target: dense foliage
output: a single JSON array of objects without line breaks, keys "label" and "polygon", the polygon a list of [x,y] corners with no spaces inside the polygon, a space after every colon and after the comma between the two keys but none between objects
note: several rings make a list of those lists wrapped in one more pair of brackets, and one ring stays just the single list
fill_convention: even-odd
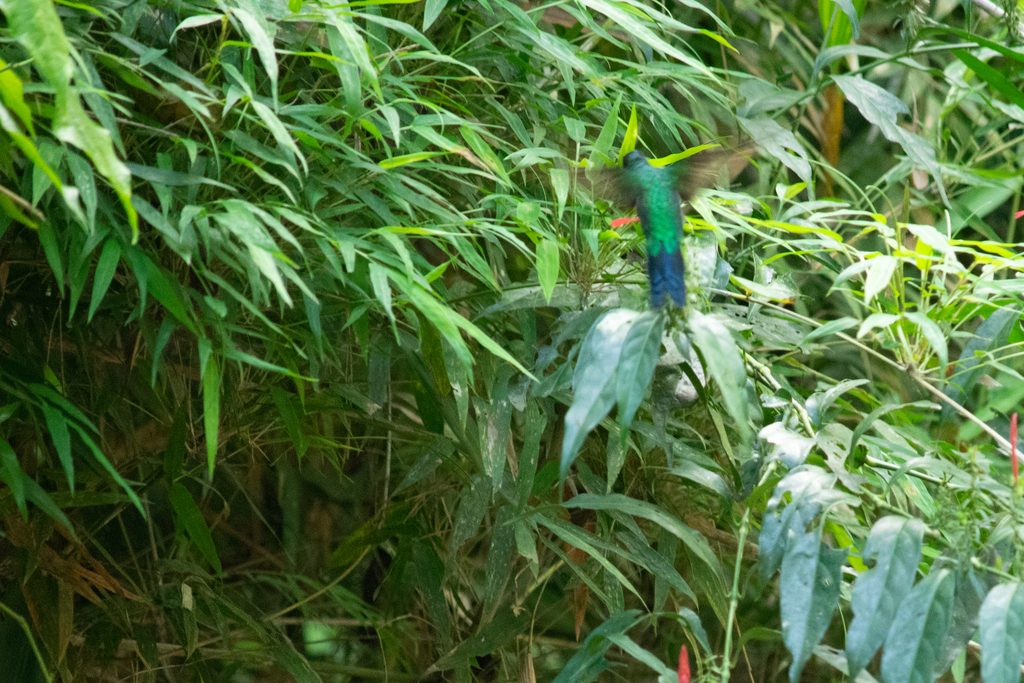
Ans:
[{"label": "dense foliage", "polygon": [[[0,0],[0,644],[2,680],[558,680],[674,680],[683,644],[700,681],[857,679],[925,683],[942,674],[994,683],[1018,681],[1024,654],[1024,516],[1015,460],[1016,414],[1023,398],[1020,259],[1015,248],[1024,101],[1018,10],[997,18],[956,2],[729,2],[373,0],[337,4],[274,0]],[[692,200],[686,221],[688,307],[649,310],[640,231],[591,189],[595,173],[637,147],[667,164],[712,144],[745,151],[751,163]]]}]

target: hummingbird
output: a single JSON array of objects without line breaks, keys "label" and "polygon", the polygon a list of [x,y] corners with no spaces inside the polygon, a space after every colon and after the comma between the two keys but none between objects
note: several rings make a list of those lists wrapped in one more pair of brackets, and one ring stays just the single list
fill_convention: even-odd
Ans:
[{"label": "hummingbird", "polygon": [[680,243],[683,231],[681,203],[692,199],[697,189],[713,184],[718,175],[719,169],[735,156],[720,152],[704,152],[663,167],[652,166],[645,155],[635,149],[624,156],[621,168],[603,168],[595,188],[596,193],[621,206],[635,207],[646,241],[652,307],[662,307],[669,297],[678,307],[686,306],[685,266]]}]

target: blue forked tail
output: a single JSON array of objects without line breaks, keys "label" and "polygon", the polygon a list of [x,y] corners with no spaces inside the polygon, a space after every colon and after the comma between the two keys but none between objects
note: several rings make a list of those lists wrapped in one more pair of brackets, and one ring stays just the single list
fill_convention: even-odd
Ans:
[{"label": "blue forked tail", "polygon": [[669,295],[677,306],[684,307],[686,302],[685,277],[685,269],[681,249],[677,247],[673,252],[663,251],[648,257],[652,307],[660,307],[666,303],[666,299]]}]

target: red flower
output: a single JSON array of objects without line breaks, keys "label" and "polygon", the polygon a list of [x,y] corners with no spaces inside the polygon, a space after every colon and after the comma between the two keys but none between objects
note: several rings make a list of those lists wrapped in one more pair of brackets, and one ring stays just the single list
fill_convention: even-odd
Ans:
[{"label": "red flower", "polygon": [[680,650],[678,668],[678,683],[690,683],[690,678],[691,678],[687,647],[683,645]]},{"label": "red flower", "polygon": [[619,218],[612,220],[611,225],[612,228],[618,228],[624,225],[632,223],[639,222],[639,218],[635,216],[631,217],[627,217]]}]

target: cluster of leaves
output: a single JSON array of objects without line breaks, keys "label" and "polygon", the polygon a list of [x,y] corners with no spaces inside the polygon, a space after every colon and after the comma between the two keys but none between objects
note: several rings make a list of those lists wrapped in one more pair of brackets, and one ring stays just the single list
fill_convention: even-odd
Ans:
[{"label": "cluster of leaves", "polygon": [[[1024,96],[1014,83],[1022,54],[1004,43],[1017,19],[982,21],[947,3],[897,8],[903,33],[892,30],[892,6],[831,2],[648,5],[637,0],[546,3],[362,0],[352,3],[112,0],[0,0],[0,354],[0,652],[18,681],[111,677],[182,680],[401,678],[591,681],[604,672],[674,681],[681,644],[690,646],[700,679],[836,677],[903,683],[978,670],[986,683],[1017,680],[1023,656],[1020,490],[1011,479],[1011,416],[1024,398],[1018,358],[1022,259],[1012,250],[1023,177],[1017,163]],[[587,174],[638,147],[669,162],[681,149],[753,141],[760,153],[730,191],[707,190],[692,201],[684,239],[689,307],[647,311],[640,231],[611,229],[609,206],[588,190]]]}]

